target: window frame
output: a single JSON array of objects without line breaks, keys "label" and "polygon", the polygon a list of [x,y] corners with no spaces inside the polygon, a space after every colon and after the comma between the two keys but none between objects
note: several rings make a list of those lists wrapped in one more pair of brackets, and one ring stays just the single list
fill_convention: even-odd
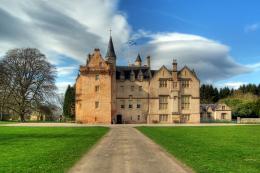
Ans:
[{"label": "window frame", "polygon": [[159,110],[166,110],[168,107],[168,100],[169,96],[167,95],[160,95],[159,98]]}]

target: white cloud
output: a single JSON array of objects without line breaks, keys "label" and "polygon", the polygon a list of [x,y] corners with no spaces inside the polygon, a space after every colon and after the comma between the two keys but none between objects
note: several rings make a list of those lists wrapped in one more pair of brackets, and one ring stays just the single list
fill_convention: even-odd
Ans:
[{"label": "white cloud", "polygon": [[251,72],[252,68],[236,63],[234,59],[229,55],[229,47],[217,41],[206,38],[201,36],[189,34],[177,33],[154,33],[146,32],[142,31],[138,36],[142,36],[146,37],[150,39],[147,44],[138,45],[138,48],[132,50],[131,55],[136,54],[139,50],[142,56],[147,56],[148,54],[152,56],[151,61],[152,67],[157,70],[160,66],[165,65],[171,68],[171,64],[173,59],[177,59],[179,66],[179,68],[187,64],[192,69],[194,68],[200,78],[204,82],[212,82],[228,78],[237,75],[244,73]]},{"label": "white cloud", "polygon": [[235,89],[238,89],[241,85],[248,84],[247,82],[225,82],[227,83],[219,84],[218,83],[219,88],[227,87]]},{"label": "white cloud", "polygon": [[[44,53],[48,55],[53,54],[63,54],[75,59],[81,63],[85,61],[87,53],[92,52],[93,49],[97,47],[104,51],[106,48],[109,35],[109,28],[111,27],[113,31],[113,38],[117,48],[120,49],[121,45],[127,41],[131,29],[127,22],[125,14],[117,10],[118,0],[83,0],[85,1],[79,0],[72,1],[68,0],[42,1],[44,0],[34,1],[29,0],[17,1],[2,0],[0,6],[0,18],[1,22],[0,31],[0,35],[1,39],[0,44],[0,51],[4,52],[11,48],[18,47],[37,47]],[[53,60],[57,57],[48,57]]]},{"label": "white cloud", "polygon": [[57,72],[59,76],[65,76],[68,75],[66,76],[70,75],[77,70],[78,70],[79,67],[77,66],[68,66],[64,67],[57,67]]},{"label": "white cloud", "polygon": [[253,32],[254,32],[258,30],[260,26],[259,23],[255,23],[250,25],[245,26],[244,30],[246,33]]}]

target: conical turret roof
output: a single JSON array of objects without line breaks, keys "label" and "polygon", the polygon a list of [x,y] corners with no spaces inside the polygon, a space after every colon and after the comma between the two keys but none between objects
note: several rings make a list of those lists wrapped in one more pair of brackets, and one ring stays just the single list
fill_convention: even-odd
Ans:
[{"label": "conical turret roof", "polygon": [[109,43],[108,42],[108,47],[106,55],[107,58],[112,57],[116,58],[116,55],[114,49],[112,38],[112,36],[110,36]]},{"label": "conical turret roof", "polygon": [[142,62],[140,55],[139,53],[135,61],[136,62]]}]

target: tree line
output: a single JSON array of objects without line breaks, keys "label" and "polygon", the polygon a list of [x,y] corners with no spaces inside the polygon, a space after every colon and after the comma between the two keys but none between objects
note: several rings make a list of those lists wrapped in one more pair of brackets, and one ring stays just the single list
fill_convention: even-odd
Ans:
[{"label": "tree line", "polygon": [[238,117],[236,116],[245,117],[260,117],[260,84],[256,85],[257,84],[246,84],[242,85],[237,89],[231,89],[227,87],[221,88],[217,88],[212,85],[208,84],[203,84],[200,88],[200,100],[202,104],[208,104],[220,102],[220,103],[224,103],[231,107],[233,117]]}]

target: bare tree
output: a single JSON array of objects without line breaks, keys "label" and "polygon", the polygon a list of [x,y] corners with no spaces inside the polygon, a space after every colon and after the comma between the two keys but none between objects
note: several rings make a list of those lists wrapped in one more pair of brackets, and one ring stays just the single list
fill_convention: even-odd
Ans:
[{"label": "bare tree", "polygon": [[0,62],[1,72],[0,78],[1,82],[0,86],[1,92],[1,99],[4,100],[4,106],[12,110],[20,116],[21,121],[25,121],[25,115],[31,112],[32,110],[37,108],[37,105],[41,104],[47,101],[51,97],[55,94],[54,92],[56,89],[55,83],[56,71],[55,67],[48,62],[44,54],[42,54],[39,50],[32,48],[27,48],[23,49],[13,49],[7,52],[3,59]]}]

